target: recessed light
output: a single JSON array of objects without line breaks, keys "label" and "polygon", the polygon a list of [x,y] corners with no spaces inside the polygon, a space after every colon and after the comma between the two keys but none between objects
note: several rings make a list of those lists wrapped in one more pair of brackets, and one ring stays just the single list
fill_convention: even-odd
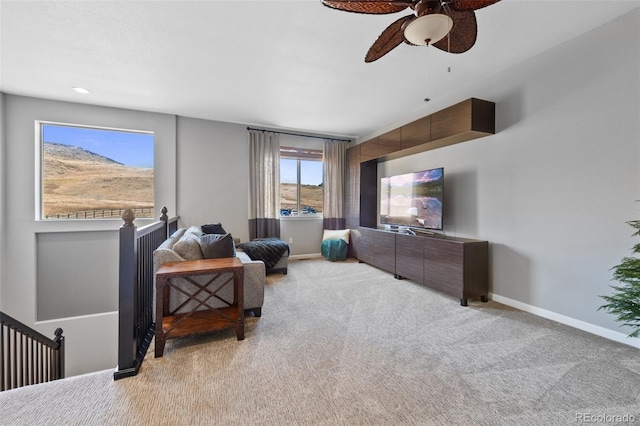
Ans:
[{"label": "recessed light", "polygon": [[88,89],[80,87],[73,87],[73,90],[79,93],[84,94],[88,94],[91,92]]}]

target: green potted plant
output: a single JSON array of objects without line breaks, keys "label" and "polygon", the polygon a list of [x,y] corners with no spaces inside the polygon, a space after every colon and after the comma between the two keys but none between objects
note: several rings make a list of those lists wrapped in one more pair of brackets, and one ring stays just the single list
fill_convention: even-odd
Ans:
[{"label": "green potted plant", "polygon": [[[616,321],[621,322],[625,325],[634,328],[628,337],[638,337],[640,334],[640,257],[624,257],[620,264],[613,267],[613,279],[622,284],[610,286],[615,290],[614,294],[610,296],[599,296],[609,303],[599,307],[618,317]],[[631,236],[640,236],[640,220],[626,222],[631,226],[637,230]],[[633,247],[632,252],[635,255],[640,255],[640,242]]]}]

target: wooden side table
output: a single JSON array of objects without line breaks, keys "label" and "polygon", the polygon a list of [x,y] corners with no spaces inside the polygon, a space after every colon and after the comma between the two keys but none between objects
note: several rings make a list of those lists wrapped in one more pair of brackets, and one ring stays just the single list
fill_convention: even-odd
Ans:
[{"label": "wooden side table", "polygon": [[[162,357],[166,340],[179,337],[236,327],[237,340],[244,340],[244,296],[243,292],[244,274],[244,268],[242,262],[236,257],[226,258],[164,263],[156,273],[156,302],[155,349],[155,357]],[[197,305],[191,312],[171,312],[169,306],[170,291],[177,291],[188,297],[189,301],[194,301]],[[229,272],[233,274],[233,285],[234,301],[227,301],[218,295],[221,289],[231,284],[231,280],[226,280],[213,288],[209,288],[214,281],[223,274]],[[196,290],[191,294],[182,287],[172,283],[173,279],[179,277],[189,280]],[[213,275],[206,283],[202,284],[189,278],[198,275]],[[214,308],[210,302],[211,298],[223,302],[228,306]]]}]

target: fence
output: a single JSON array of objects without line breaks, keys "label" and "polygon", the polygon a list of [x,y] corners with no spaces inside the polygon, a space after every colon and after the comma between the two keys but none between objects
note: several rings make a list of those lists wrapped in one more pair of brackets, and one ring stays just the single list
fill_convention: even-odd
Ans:
[{"label": "fence", "polygon": [[[85,219],[108,218],[121,218],[127,208],[121,208],[119,209],[106,209],[86,210],[74,212],[52,214],[45,216],[45,219]],[[146,207],[142,208],[129,209],[138,217],[154,217],[154,207]]]}]

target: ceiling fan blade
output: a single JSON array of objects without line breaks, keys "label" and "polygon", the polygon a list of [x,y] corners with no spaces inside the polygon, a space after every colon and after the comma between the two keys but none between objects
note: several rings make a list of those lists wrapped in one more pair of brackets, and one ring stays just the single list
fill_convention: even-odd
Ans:
[{"label": "ceiling fan blade", "polygon": [[496,3],[501,0],[455,0],[447,4],[453,9],[459,11],[477,10]]},{"label": "ceiling fan blade", "polygon": [[477,36],[477,22],[474,10],[462,11],[458,11],[450,9],[446,13],[453,21],[453,26],[449,34],[437,42],[431,45],[446,52],[455,53],[462,53],[467,51],[475,44]]},{"label": "ceiling fan blade", "polygon": [[370,48],[366,55],[365,60],[367,63],[372,62],[380,58],[405,41],[402,29],[403,25],[410,20],[414,19],[415,15],[408,15],[397,20],[388,26],[380,35]]},{"label": "ceiling fan blade", "polygon": [[331,8],[351,12],[369,14],[386,14],[395,13],[404,10],[412,5],[412,1],[397,1],[392,2],[385,0],[376,1],[338,0],[323,0],[322,4]]}]

